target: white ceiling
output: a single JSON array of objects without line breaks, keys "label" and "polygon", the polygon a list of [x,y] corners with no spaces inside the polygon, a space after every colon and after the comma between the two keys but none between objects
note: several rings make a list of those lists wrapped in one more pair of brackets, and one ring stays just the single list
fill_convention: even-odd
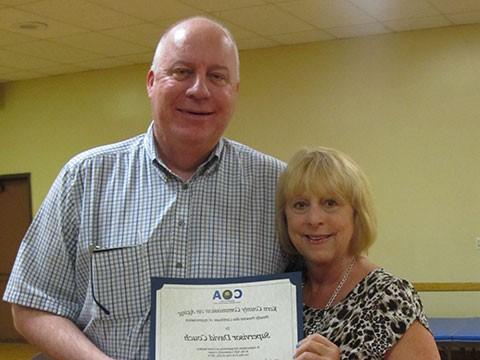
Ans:
[{"label": "white ceiling", "polygon": [[[218,19],[230,29],[236,39],[240,49],[248,49],[362,36],[427,28],[480,23],[480,0],[0,0],[0,82],[4,82],[127,65],[149,63],[159,37],[165,28],[175,21],[185,17],[202,14]],[[36,26],[40,28],[28,29]]]}]

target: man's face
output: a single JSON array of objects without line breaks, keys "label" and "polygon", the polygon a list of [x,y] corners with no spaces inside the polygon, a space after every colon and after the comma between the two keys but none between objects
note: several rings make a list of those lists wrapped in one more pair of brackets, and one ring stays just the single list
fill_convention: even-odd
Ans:
[{"label": "man's face", "polygon": [[196,24],[186,23],[171,31],[163,46],[163,50],[158,56],[154,70],[149,72],[147,79],[147,88],[152,107],[154,122],[154,134],[161,151],[175,142],[212,150],[224,132],[233,113],[235,101],[238,90],[237,60],[233,45],[221,30],[208,24]]}]

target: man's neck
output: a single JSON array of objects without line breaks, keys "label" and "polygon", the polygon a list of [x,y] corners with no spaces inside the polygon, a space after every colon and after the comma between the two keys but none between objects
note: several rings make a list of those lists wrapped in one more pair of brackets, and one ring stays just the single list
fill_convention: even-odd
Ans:
[{"label": "man's neck", "polygon": [[156,146],[158,155],[162,161],[168,168],[171,171],[179,177],[185,182],[189,180],[200,166],[206,161],[215,147],[208,149],[202,146],[196,147],[185,144],[178,144],[174,147],[170,145],[169,147],[165,149],[156,141]]}]

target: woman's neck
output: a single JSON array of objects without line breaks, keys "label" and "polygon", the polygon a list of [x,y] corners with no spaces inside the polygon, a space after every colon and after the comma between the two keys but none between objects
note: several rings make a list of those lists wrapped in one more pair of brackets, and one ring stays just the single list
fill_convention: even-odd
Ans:
[{"label": "woman's neck", "polygon": [[[307,268],[305,282],[303,290],[304,303],[310,307],[319,308],[324,308],[329,302],[346,273],[354,257],[346,257],[335,264],[321,265],[306,264]],[[379,267],[371,262],[366,257],[360,256],[356,256],[355,261],[349,273],[330,306],[333,306],[343,300],[355,287],[361,281],[372,271]]]}]

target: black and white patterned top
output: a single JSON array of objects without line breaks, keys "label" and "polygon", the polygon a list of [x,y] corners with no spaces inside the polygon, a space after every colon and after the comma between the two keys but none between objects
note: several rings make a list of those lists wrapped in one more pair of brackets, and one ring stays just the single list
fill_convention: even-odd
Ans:
[{"label": "black and white patterned top", "polygon": [[304,330],[305,336],[315,333],[321,334],[340,347],[342,360],[365,359],[383,359],[385,355],[402,336],[414,321],[419,320],[428,330],[428,324],[419,295],[410,283],[391,274],[381,268],[377,268],[368,274],[347,296],[344,300],[328,309],[317,309],[304,305]]}]

